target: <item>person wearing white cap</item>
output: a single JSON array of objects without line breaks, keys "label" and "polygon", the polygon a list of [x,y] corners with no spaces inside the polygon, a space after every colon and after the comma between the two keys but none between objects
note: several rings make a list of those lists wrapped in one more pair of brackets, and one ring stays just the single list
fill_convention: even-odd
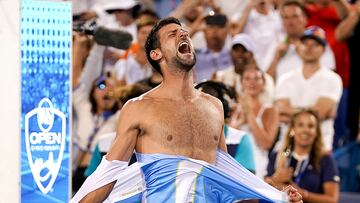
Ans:
[{"label": "person wearing white cap", "polygon": [[[254,55],[255,55],[254,51],[255,49],[253,41],[247,34],[241,33],[236,35],[232,39],[231,45],[232,45],[231,51],[231,55],[232,63],[229,67],[223,70],[216,72],[215,76],[215,80],[222,82],[234,88],[239,95],[242,91],[241,82],[241,74],[246,64],[251,63],[256,63]],[[272,78],[268,74],[264,74],[265,78],[265,86],[264,91],[261,95],[261,100],[265,102],[270,103],[273,101],[274,85]]]},{"label": "person wearing white cap", "polygon": [[[105,5],[104,3],[103,9],[106,13],[111,15],[114,18],[103,25],[106,27],[112,29],[119,29],[127,32],[131,34],[133,39],[133,43],[136,42],[137,36],[136,16],[142,6],[136,1],[134,0],[109,0]],[[121,50],[110,47],[106,47],[104,54],[103,71],[114,73],[115,64],[118,60],[122,58],[125,50]]]},{"label": "person wearing white cap", "polygon": [[232,31],[233,35],[239,33],[244,33],[249,35],[253,40],[256,54],[256,59],[259,66],[262,70],[265,70],[264,63],[264,59],[268,50],[274,41],[279,41],[281,37],[284,33],[282,24],[281,23],[281,19],[278,11],[274,10],[272,4],[272,0],[252,0],[247,3],[245,8],[242,13],[239,13],[239,17],[234,26]]},{"label": "person wearing white cap", "polygon": [[114,22],[108,24],[107,27],[114,28],[119,28],[123,30],[128,31],[133,37],[133,39],[137,39],[136,38],[137,31],[135,22],[136,14],[139,10],[141,6],[134,0],[109,0],[108,3],[104,5],[104,9],[107,13],[112,14],[116,17]]}]

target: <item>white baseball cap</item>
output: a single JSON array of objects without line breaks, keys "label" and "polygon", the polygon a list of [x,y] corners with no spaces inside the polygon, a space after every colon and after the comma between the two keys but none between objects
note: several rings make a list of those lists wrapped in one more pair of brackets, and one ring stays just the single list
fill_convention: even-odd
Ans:
[{"label": "white baseball cap", "polygon": [[255,48],[254,49],[254,45],[253,41],[249,35],[242,33],[235,35],[232,39],[231,44],[232,48],[234,45],[241,45],[248,51],[253,53]]},{"label": "white baseball cap", "polygon": [[139,8],[140,8],[140,4],[134,0],[112,0],[108,3],[104,5],[104,10],[109,13],[111,13],[117,10],[128,10],[136,7]]}]

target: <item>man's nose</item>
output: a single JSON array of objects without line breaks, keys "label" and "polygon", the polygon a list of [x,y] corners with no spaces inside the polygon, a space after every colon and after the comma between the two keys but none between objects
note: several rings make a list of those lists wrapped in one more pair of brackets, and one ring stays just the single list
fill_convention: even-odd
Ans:
[{"label": "man's nose", "polygon": [[184,30],[181,30],[180,33],[180,37],[188,37],[189,35],[188,31]]}]

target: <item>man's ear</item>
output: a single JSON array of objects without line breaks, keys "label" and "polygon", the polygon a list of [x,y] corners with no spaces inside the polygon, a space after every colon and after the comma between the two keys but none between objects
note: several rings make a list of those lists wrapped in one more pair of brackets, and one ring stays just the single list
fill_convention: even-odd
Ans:
[{"label": "man's ear", "polygon": [[157,61],[162,58],[162,52],[158,49],[154,49],[156,50],[153,50],[150,52],[150,56],[152,60]]}]

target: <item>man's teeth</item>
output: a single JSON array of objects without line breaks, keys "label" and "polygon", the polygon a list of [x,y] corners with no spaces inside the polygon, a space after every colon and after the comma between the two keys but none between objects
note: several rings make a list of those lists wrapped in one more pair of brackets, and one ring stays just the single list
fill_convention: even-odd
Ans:
[{"label": "man's teeth", "polygon": [[180,43],[178,48],[179,52],[183,54],[190,53],[191,51],[190,52],[190,47],[188,43],[188,42],[185,41]]}]

